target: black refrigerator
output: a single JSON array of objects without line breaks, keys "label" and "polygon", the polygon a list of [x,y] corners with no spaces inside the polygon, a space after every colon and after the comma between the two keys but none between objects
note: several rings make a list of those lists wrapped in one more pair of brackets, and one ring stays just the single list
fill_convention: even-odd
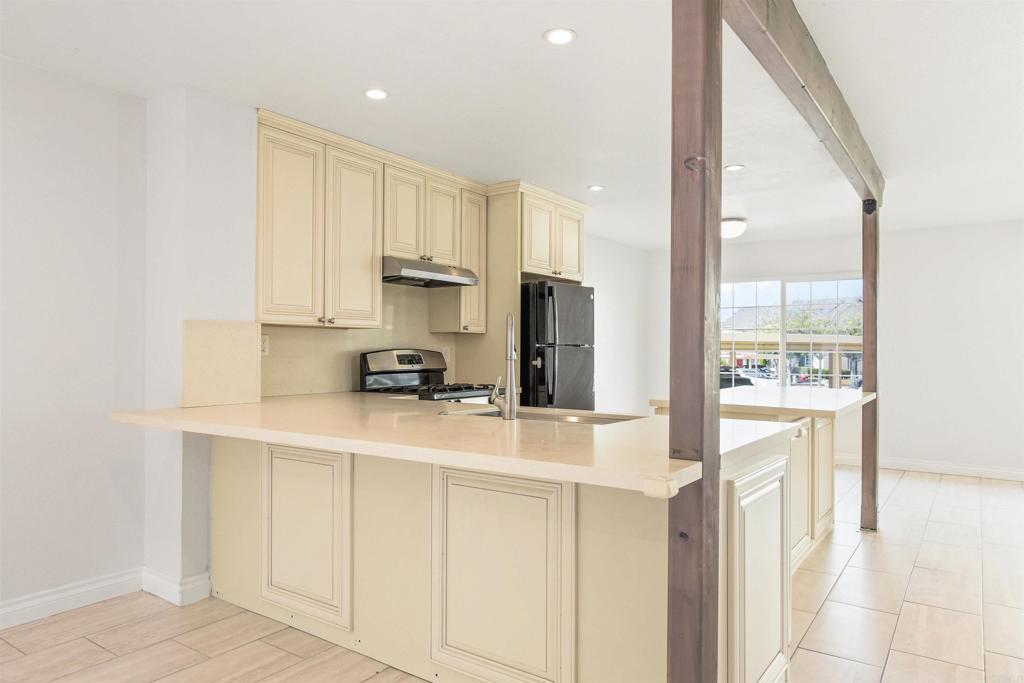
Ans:
[{"label": "black refrigerator", "polygon": [[594,410],[594,288],[556,282],[541,281],[522,284],[521,315],[521,404],[529,406]]}]

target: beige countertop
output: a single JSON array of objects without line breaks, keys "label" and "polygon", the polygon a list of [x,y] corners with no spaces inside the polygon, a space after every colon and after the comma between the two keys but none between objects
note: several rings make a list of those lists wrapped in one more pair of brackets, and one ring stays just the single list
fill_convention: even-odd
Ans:
[{"label": "beige countertop", "polygon": [[[524,420],[511,421],[467,415],[490,407],[471,404],[396,400],[385,396],[354,392],[265,398],[257,403],[114,413],[112,419],[119,422],[157,428],[262,441],[337,452],[347,452],[459,467],[489,472],[566,481],[640,491],[655,497],[668,497],[687,484],[701,478],[701,463],[668,458],[668,417],[653,416],[600,425]],[[797,428],[789,424],[743,420],[722,420],[721,445],[722,455],[742,456],[786,441]]]},{"label": "beige countertop", "polygon": [[[864,392],[858,389],[842,388],[758,385],[723,389],[719,397],[722,410],[740,411],[753,414],[799,417],[835,417],[857,409],[876,398],[876,393]],[[669,408],[669,399],[653,399],[648,403],[655,408]]]}]

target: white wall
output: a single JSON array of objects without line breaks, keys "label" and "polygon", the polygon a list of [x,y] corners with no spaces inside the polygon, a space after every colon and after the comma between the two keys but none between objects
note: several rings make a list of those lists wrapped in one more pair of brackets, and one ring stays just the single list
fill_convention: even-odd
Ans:
[{"label": "white wall", "polygon": [[[1024,480],[1024,380],[1017,354],[1024,345],[1024,303],[1024,221],[917,230],[885,230],[884,211],[880,254],[879,337],[880,458],[883,466]],[[732,242],[723,247],[723,279],[732,281],[772,277],[848,275],[861,272],[861,244],[858,236],[754,243]],[[658,396],[668,394],[668,254],[662,252],[651,254],[649,324],[652,334],[649,384]],[[841,421],[837,437],[840,456],[859,452],[859,415]]]},{"label": "white wall", "polygon": [[143,544],[143,433],[109,422],[110,411],[141,404],[143,396],[143,285],[145,169],[145,105],[142,100],[101,89],[2,59],[0,227],[0,469],[0,625],[32,615],[40,592],[77,582],[101,580],[93,599],[124,585],[124,572],[133,573],[136,585]]},{"label": "white wall", "polygon": [[593,235],[587,235],[585,242],[585,285],[595,288],[595,408],[600,411],[649,414],[648,401],[650,397],[646,391],[647,365],[646,301],[648,297],[646,272],[648,252]]},{"label": "white wall", "polygon": [[[255,309],[255,265],[256,109],[228,103],[194,90],[178,89],[157,94],[147,101],[148,128],[146,252],[146,408],[158,408],[181,403],[181,328],[186,319],[253,320]],[[208,593],[209,439],[193,435],[146,430],[144,587],[174,602],[188,602]]]}]

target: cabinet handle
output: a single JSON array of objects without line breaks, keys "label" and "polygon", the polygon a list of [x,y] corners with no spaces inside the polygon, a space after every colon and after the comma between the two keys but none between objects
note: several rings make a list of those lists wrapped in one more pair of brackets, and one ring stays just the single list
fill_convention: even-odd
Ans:
[{"label": "cabinet handle", "polygon": [[463,325],[462,328],[464,331],[468,331],[470,329],[468,325]]},{"label": "cabinet handle", "polygon": [[434,258],[431,256],[429,256],[425,259],[428,261],[433,262]]},{"label": "cabinet handle", "polygon": [[331,317],[333,318],[329,318],[327,321],[328,324],[334,324],[335,322],[335,318]]},{"label": "cabinet handle", "polygon": [[326,318],[322,316],[317,319],[319,323],[324,323],[326,322]]}]

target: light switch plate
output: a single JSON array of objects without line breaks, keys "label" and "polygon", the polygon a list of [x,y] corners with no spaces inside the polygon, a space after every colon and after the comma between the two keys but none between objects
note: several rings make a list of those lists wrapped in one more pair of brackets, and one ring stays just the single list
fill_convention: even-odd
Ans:
[{"label": "light switch plate", "polygon": [[270,339],[269,335],[261,335],[261,342],[260,347],[261,355],[269,355],[270,351]]}]

